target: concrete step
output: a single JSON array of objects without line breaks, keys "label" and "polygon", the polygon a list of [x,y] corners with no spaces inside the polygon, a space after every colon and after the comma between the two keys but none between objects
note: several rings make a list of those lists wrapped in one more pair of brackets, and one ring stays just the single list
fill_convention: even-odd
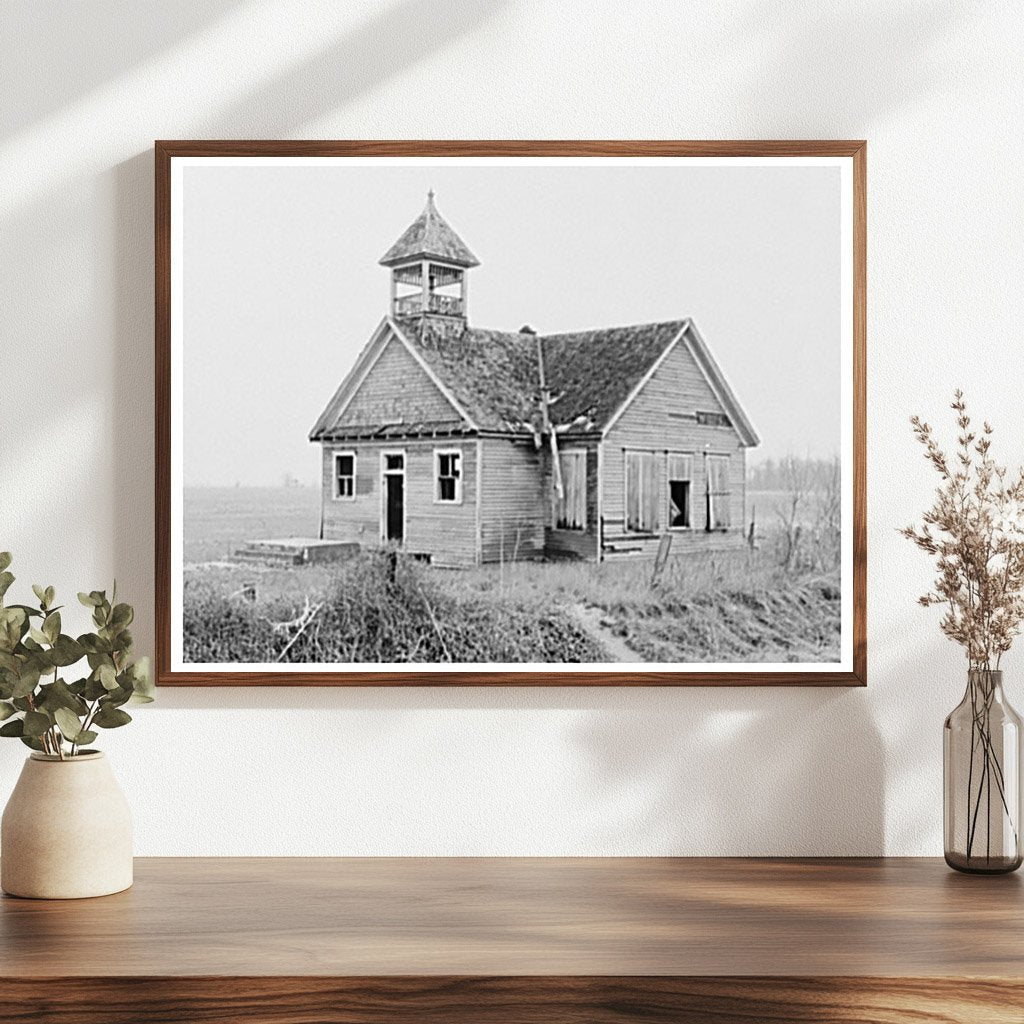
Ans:
[{"label": "concrete step", "polygon": [[278,566],[293,566],[305,564],[301,552],[274,549],[259,547],[247,547],[236,550],[233,555],[233,560],[248,563],[255,563]]}]

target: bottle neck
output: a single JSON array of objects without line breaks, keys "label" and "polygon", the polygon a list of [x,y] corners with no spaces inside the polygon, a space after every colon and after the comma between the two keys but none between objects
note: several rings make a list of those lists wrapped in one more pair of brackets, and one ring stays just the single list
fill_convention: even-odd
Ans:
[{"label": "bottle neck", "polygon": [[990,698],[995,702],[1003,702],[1003,670],[971,669],[968,674],[968,679],[966,695],[968,698],[975,697]]}]

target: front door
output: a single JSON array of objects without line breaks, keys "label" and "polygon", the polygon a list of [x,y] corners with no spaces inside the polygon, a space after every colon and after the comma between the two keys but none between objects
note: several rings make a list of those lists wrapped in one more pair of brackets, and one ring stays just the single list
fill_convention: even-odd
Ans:
[{"label": "front door", "polygon": [[383,505],[382,512],[382,537],[385,542],[400,544],[404,541],[404,490],[405,476],[404,453],[382,453],[382,464]]}]

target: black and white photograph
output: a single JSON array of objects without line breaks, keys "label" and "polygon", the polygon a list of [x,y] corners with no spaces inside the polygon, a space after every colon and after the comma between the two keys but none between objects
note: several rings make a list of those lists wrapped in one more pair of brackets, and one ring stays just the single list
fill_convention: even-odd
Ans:
[{"label": "black and white photograph", "polygon": [[853,657],[853,309],[851,160],[840,157],[188,157],[171,160],[170,365],[170,663],[175,672],[585,672],[850,671]]}]

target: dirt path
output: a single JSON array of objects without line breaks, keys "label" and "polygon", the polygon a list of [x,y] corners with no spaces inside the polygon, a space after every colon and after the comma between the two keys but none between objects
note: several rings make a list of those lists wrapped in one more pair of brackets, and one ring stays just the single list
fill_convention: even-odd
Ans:
[{"label": "dirt path", "polygon": [[571,613],[585,632],[607,652],[609,663],[634,663],[641,660],[638,654],[629,647],[622,638],[614,634],[602,621],[604,614],[601,609],[578,602],[567,606],[567,610]]}]

